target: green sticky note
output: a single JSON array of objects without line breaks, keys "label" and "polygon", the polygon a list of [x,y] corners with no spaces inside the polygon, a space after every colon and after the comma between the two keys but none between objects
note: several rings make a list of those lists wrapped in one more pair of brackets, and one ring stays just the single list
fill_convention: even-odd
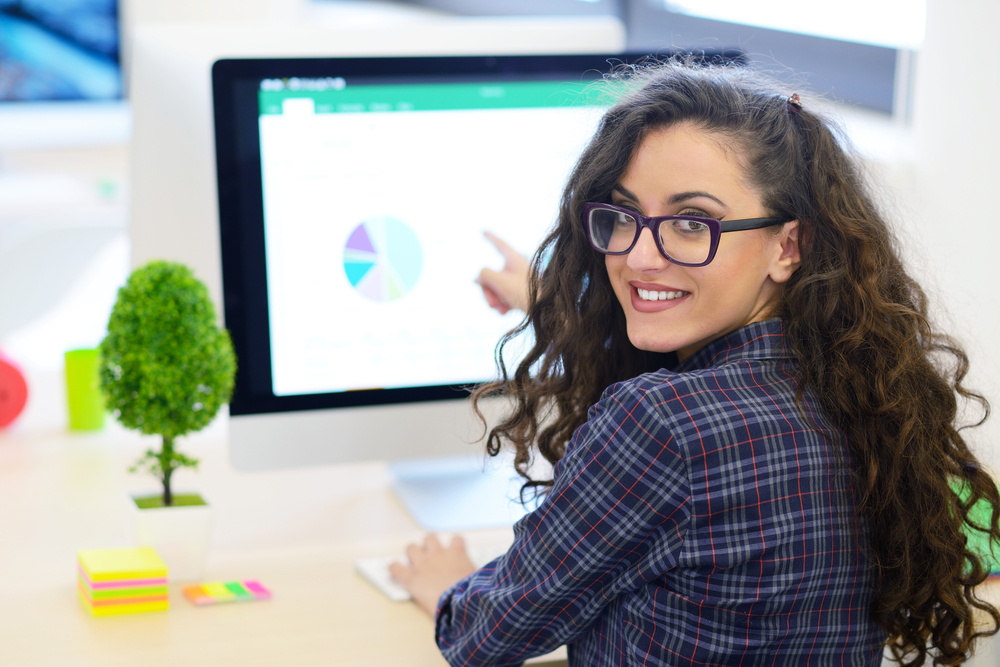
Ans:
[{"label": "green sticky note", "polygon": [[253,595],[239,582],[228,582],[224,585],[232,594],[236,596],[237,600],[252,599]]}]

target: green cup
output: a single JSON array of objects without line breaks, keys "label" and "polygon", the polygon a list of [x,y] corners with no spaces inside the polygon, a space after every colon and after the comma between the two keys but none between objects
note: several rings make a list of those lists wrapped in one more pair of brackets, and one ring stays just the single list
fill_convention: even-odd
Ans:
[{"label": "green cup", "polygon": [[103,429],[106,410],[104,400],[99,388],[98,370],[99,356],[97,349],[79,349],[65,352],[65,368],[69,422],[69,430],[74,431],[91,431]]}]

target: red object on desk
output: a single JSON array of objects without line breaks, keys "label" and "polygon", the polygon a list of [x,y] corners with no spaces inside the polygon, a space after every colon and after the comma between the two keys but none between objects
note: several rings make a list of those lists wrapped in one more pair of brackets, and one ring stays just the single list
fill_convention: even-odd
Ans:
[{"label": "red object on desk", "polygon": [[27,401],[27,384],[19,368],[7,357],[0,351],[0,428],[6,427],[16,419],[23,409]]}]

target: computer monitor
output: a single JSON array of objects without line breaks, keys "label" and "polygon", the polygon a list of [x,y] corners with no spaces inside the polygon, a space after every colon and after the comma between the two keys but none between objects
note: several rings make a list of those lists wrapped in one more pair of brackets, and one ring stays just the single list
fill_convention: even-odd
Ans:
[{"label": "computer monitor", "polygon": [[[507,501],[517,496],[518,479],[509,467],[485,476],[481,436],[467,398],[471,386],[496,378],[495,351],[500,338],[520,320],[520,312],[502,316],[489,308],[474,280],[482,267],[502,263],[482,234],[491,230],[528,255],[554,227],[565,182],[618,89],[602,79],[615,66],[644,59],[645,55],[582,55],[220,60],[213,67],[213,79],[225,320],[240,360],[229,420],[231,457],[237,468],[274,467],[278,464],[390,459],[397,493],[422,526],[441,530],[501,523],[522,511]],[[503,348],[508,369],[515,367],[530,341],[522,338]],[[741,52],[704,53],[706,61],[743,58]],[[415,462],[404,460],[463,453],[469,458]]]},{"label": "computer monitor", "polygon": [[[611,98],[600,79],[622,56],[549,56],[220,60],[213,68],[225,320],[240,360],[229,425],[232,458],[237,468],[275,467],[276,463],[414,458],[464,453],[475,454],[482,473],[482,448],[467,398],[470,387],[496,377],[494,350],[502,335],[519,322],[520,312],[502,316],[489,308],[474,280],[482,267],[502,263],[482,233],[491,230],[525,253],[531,255],[556,221],[561,190]],[[443,499],[440,477],[455,463],[408,466],[421,479],[432,476],[430,494]],[[518,363],[517,343],[504,352],[508,368]]]},{"label": "computer monitor", "polygon": [[126,104],[122,100],[122,80],[119,59],[119,27],[117,0],[68,3],[58,0],[1,0],[0,5],[0,149],[29,149],[127,143],[130,120]]}]

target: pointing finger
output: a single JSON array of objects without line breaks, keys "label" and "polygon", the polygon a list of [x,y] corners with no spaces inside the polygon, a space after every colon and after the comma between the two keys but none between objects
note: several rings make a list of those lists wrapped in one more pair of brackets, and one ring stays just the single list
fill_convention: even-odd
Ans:
[{"label": "pointing finger", "polygon": [[507,262],[515,262],[522,257],[520,253],[519,253],[504,241],[494,234],[488,231],[484,231],[483,234],[497,249],[502,255]]}]

